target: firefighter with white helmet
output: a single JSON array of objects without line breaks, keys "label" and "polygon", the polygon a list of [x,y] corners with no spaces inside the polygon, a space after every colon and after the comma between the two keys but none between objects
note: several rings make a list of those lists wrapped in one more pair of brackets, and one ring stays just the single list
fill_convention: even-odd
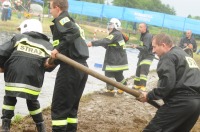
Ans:
[{"label": "firefighter with white helmet", "polygon": [[[126,52],[124,48],[126,41],[128,41],[127,39],[121,31],[121,22],[116,18],[112,18],[108,23],[107,28],[109,32],[109,34],[107,37],[100,40],[94,41],[87,43],[88,47],[95,46],[101,46],[105,48],[106,50],[105,58],[104,60],[103,71],[105,71],[105,76],[115,79],[118,82],[120,82],[125,85],[127,84],[126,80],[123,75],[123,71],[126,70],[128,70],[128,63],[127,56]],[[108,84],[107,85],[107,92],[111,93],[115,93],[114,87]],[[122,90],[118,89],[117,92],[118,94],[122,94],[123,92]]]},{"label": "firefighter with white helmet", "polygon": [[18,28],[18,31],[19,29],[21,34],[22,34],[26,32],[34,32],[43,33],[42,25],[40,21],[36,19],[28,19],[24,21],[23,21]]},{"label": "firefighter with white helmet", "polygon": [[121,22],[116,18],[112,18],[109,22],[107,27],[109,31],[110,30],[113,30],[115,28],[117,30],[121,30]]},{"label": "firefighter with white helmet", "polygon": [[41,110],[39,101],[37,99],[40,93],[42,86],[44,78],[45,71],[50,71],[54,69],[47,64],[47,60],[53,47],[48,38],[42,32],[42,27],[41,23],[37,20],[33,19],[23,21],[18,28],[22,34],[17,34],[9,41],[0,46],[0,71],[4,71],[5,88],[5,92],[4,101],[2,108],[2,132],[10,132],[10,126],[11,120],[14,115],[14,111],[17,101],[17,97],[20,97],[26,99],[27,105],[29,111],[31,116],[36,124],[38,132],[46,132],[45,128],[44,121]]}]

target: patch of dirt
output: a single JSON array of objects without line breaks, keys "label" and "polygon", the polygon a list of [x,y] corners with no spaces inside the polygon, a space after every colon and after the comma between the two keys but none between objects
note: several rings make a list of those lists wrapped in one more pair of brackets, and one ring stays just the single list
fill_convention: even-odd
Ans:
[{"label": "patch of dirt", "polygon": [[[135,99],[132,95],[125,93],[123,95],[109,96],[105,95],[102,91],[99,91],[82,97],[79,108],[79,114],[78,112],[79,121],[78,128],[77,132],[137,132],[141,131],[145,127],[155,114],[156,108],[146,103],[141,103]],[[11,127],[11,132],[36,132],[35,125],[30,117],[31,116],[26,116],[21,122],[13,123]],[[50,108],[48,108],[43,111],[43,113],[47,130],[47,132],[51,132],[51,123]],[[149,79],[148,86],[151,87],[156,86],[157,81],[157,75],[153,72],[149,74]],[[191,132],[200,132],[200,118],[194,127]],[[131,87],[134,79],[129,79],[128,86]],[[159,102],[161,105],[162,103],[160,100]]]}]

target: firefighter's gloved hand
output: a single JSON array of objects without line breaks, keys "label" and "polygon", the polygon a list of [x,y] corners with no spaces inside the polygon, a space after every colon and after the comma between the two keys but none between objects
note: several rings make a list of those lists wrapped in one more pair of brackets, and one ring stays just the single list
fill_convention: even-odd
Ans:
[{"label": "firefighter's gloved hand", "polygon": [[141,93],[136,99],[141,102],[147,102],[148,101],[147,98],[147,92],[141,92]]}]

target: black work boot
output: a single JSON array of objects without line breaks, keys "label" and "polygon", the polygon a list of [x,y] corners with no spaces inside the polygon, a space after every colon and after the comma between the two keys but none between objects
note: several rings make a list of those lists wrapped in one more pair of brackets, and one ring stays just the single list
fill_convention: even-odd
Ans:
[{"label": "black work boot", "polygon": [[2,128],[1,132],[10,132],[10,129],[11,119],[8,119],[6,118],[2,120]]},{"label": "black work boot", "polygon": [[37,131],[40,132],[46,132],[46,130],[44,122],[39,122],[41,123],[36,123]]}]

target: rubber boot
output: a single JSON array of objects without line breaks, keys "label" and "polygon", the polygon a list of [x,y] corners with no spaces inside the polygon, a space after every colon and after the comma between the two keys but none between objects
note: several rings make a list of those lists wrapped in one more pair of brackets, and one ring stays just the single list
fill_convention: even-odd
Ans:
[{"label": "rubber boot", "polygon": [[123,94],[125,92],[123,90],[119,89],[117,91],[118,94]]},{"label": "rubber boot", "polygon": [[106,93],[103,93],[104,95],[109,96],[115,96],[116,91],[115,90],[114,91],[115,87],[109,84],[106,84],[106,89],[108,89],[104,92]]},{"label": "rubber boot", "polygon": [[41,123],[36,123],[37,131],[40,132],[46,132],[46,130],[44,122],[39,122]]},{"label": "rubber boot", "polygon": [[142,87],[141,86],[135,85],[131,88],[134,89],[138,90]]},{"label": "rubber boot", "polygon": [[115,87],[109,84],[106,84],[106,86],[107,90],[111,91],[115,89]]},{"label": "rubber boot", "polygon": [[11,119],[8,119],[6,118],[2,120],[2,128],[1,132],[10,132],[10,129]]},{"label": "rubber boot", "polygon": [[140,89],[140,91],[144,92],[148,91],[147,90],[145,86],[141,86]]}]

